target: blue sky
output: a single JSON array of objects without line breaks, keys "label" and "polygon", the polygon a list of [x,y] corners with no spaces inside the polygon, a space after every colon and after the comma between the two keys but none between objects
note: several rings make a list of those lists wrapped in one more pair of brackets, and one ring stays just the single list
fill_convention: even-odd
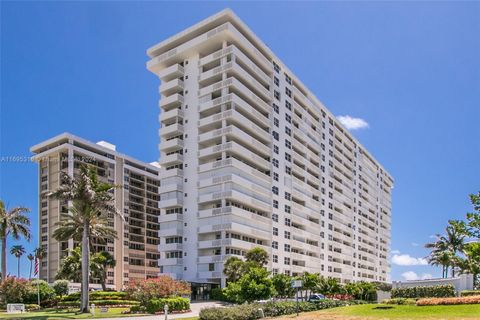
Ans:
[{"label": "blue sky", "polygon": [[[365,120],[370,126],[352,132],[394,176],[392,248],[399,255],[392,264],[392,279],[401,279],[405,276],[440,275],[440,270],[422,265],[427,252],[421,247],[432,235],[442,230],[449,218],[461,218],[470,209],[467,194],[480,191],[480,125],[480,2],[237,2],[179,2],[104,2],[1,2],[1,156],[30,156],[29,147],[62,132],[67,131],[93,141],[106,140],[117,145],[117,150],[145,161],[157,160],[158,79],[145,69],[147,48],[226,7],[231,7],[335,115],[348,115]],[[32,209],[33,231],[37,235],[37,169],[34,163],[1,162],[0,196],[10,207],[21,204]],[[11,256],[8,266],[10,272],[15,273],[17,261]],[[36,239],[24,245],[31,251],[36,245]],[[28,275],[26,257],[22,273]]]}]

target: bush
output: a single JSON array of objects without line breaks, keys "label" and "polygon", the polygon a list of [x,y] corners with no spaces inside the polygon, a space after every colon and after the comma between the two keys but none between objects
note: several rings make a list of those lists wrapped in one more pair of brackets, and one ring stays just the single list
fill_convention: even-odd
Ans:
[{"label": "bush", "polygon": [[414,305],[416,304],[416,300],[411,298],[394,298],[392,299],[386,299],[382,301],[382,304],[397,305]]},{"label": "bush", "polygon": [[438,286],[422,286],[403,288],[398,288],[392,289],[391,294],[391,298],[417,298],[440,297],[455,297],[455,290],[453,285],[440,285]]},{"label": "bush", "polygon": [[[274,317],[296,313],[297,307],[296,302],[290,301],[279,301],[275,302],[245,304],[227,308],[206,308],[201,310],[199,316],[200,320],[250,320],[259,319],[261,314],[260,308],[262,310],[265,317]],[[348,305],[361,303],[362,302],[333,300],[322,300],[314,303],[312,302],[298,302],[299,312],[307,312]]]},{"label": "bush", "polygon": [[53,284],[52,286],[55,292],[55,294],[61,297],[67,295],[69,290],[68,289],[69,281],[67,280],[56,280]]},{"label": "bush", "polygon": [[25,297],[23,303],[28,304],[34,304],[38,302],[38,289],[39,287],[41,306],[44,307],[51,307],[56,305],[57,303],[55,291],[51,286],[49,286],[47,282],[43,280],[34,280],[30,282],[28,293]]},{"label": "bush", "polygon": [[126,293],[130,299],[139,301],[142,305],[146,306],[149,301],[153,299],[166,298],[177,296],[191,294],[190,286],[187,282],[175,280],[168,276],[161,276],[156,278],[141,280],[136,280],[130,281],[126,289]]},{"label": "bush", "polygon": [[[92,291],[94,292],[90,292],[89,296],[91,300],[127,300],[127,293],[125,292],[107,291]],[[66,296],[62,297],[61,301],[76,301],[80,300],[80,296],[81,294],[80,292],[76,292]]]},{"label": "bush", "polygon": [[167,298],[153,299],[148,302],[146,306],[146,311],[149,313],[163,312],[165,304],[167,303],[169,312],[176,311],[184,311],[190,309],[190,300],[186,298],[178,297],[173,298]]},{"label": "bush", "polygon": [[480,290],[463,290],[465,291],[461,291],[460,294],[462,297],[471,296],[475,296],[479,295],[480,297]]},{"label": "bush", "polygon": [[2,303],[8,304],[9,303],[25,303],[26,298],[30,292],[31,286],[29,281],[25,279],[18,279],[14,277],[7,277],[4,281],[0,283],[0,298],[2,299]]},{"label": "bush", "polygon": [[26,304],[25,307],[26,310],[29,311],[35,311],[40,309],[40,306],[37,304]]},{"label": "bush", "polygon": [[212,300],[225,301],[230,302],[224,293],[222,289],[223,288],[212,288],[210,292],[210,300]]},{"label": "bush", "polygon": [[[139,305],[139,301],[127,300],[90,300],[90,304],[94,304],[97,306],[134,306]],[[58,302],[58,306],[61,307],[75,307],[80,306],[80,301],[78,300],[74,300],[76,301],[64,301]]]},{"label": "bush", "polygon": [[417,306],[421,306],[442,305],[450,305],[471,304],[480,304],[480,296],[476,295],[478,296],[455,297],[447,298],[431,298],[421,299],[416,302]]}]

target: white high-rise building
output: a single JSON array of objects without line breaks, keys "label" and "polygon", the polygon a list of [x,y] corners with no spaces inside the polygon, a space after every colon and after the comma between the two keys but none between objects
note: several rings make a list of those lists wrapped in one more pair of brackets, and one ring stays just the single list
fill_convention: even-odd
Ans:
[{"label": "white high-rise building", "polygon": [[223,262],[230,256],[241,256],[252,247],[263,247],[270,255],[269,269],[276,273],[296,275],[306,272],[316,272],[348,282],[355,281],[389,281],[388,255],[390,242],[392,177],[388,173],[307,88],[233,12],[226,9],[148,49],[148,69],[160,78],[160,161],[161,165],[160,208],[160,272],[185,280],[201,283],[224,284],[222,272]]}]

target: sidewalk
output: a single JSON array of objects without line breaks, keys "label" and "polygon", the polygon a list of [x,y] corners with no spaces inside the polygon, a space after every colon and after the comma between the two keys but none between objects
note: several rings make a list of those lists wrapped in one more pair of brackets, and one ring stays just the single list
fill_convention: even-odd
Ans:
[{"label": "sidewalk", "polygon": [[[225,304],[221,302],[211,301],[206,302],[192,302],[190,306],[191,308],[191,312],[179,314],[168,315],[168,319],[178,319],[187,318],[198,317],[201,309],[209,307],[221,307],[225,305]],[[118,317],[114,319],[143,320],[161,320],[165,319],[165,315],[146,315],[148,316],[128,317]],[[98,318],[94,320],[111,320],[111,318]]]}]

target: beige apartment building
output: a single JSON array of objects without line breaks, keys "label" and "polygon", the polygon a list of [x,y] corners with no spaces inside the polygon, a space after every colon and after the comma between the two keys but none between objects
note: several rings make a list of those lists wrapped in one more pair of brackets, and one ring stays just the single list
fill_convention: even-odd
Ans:
[{"label": "beige apartment building", "polygon": [[343,282],[360,281],[388,281],[390,268],[387,259],[390,243],[392,177],[315,96],[233,12],[227,9],[204,20],[148,49],[147,69],[160,78],[159,122],[161,178],[160,195],[160,271],[176,278],[204,284],[224,285],[223,264],[229,256],[242,257],[248,249],[259,246],[270,254],[269,268],[274,273],[296,275],[309,271],[336,278]]},{"label": "beige apartment building", "polygon": [[50,198],[46,195],[59,187],[61,171],[73,177],[81,165],[87,163],[96,167],[99,178],[103,181],[122,186],[114,191],[116,208],[123,216],[111,216],[110,226],[117,231],[117,239],[106,243],[95,242],[94,251],[108,251],[115,257],[116,267],[108,270],[107,286],[119,290],[131,279],[142,279],[159,276],[159,240],[158,234],[159,226],[159,167],[157,163],[148,164],[117,152],[115,146],[106,142],[93,143],[68,133],[64,133],[33,146],[30,150],[35,154],[34,159],[38,162],[39,192],[39,231],[40,245],[47,251],[47,256],[40,265],[40,278],[50,282],[54,281],[62,258],[68,255],[68,251],[79,245],[72,240],[65,242],[58,242],[52,236],[62,212],[68,212],[68,204]]}]

